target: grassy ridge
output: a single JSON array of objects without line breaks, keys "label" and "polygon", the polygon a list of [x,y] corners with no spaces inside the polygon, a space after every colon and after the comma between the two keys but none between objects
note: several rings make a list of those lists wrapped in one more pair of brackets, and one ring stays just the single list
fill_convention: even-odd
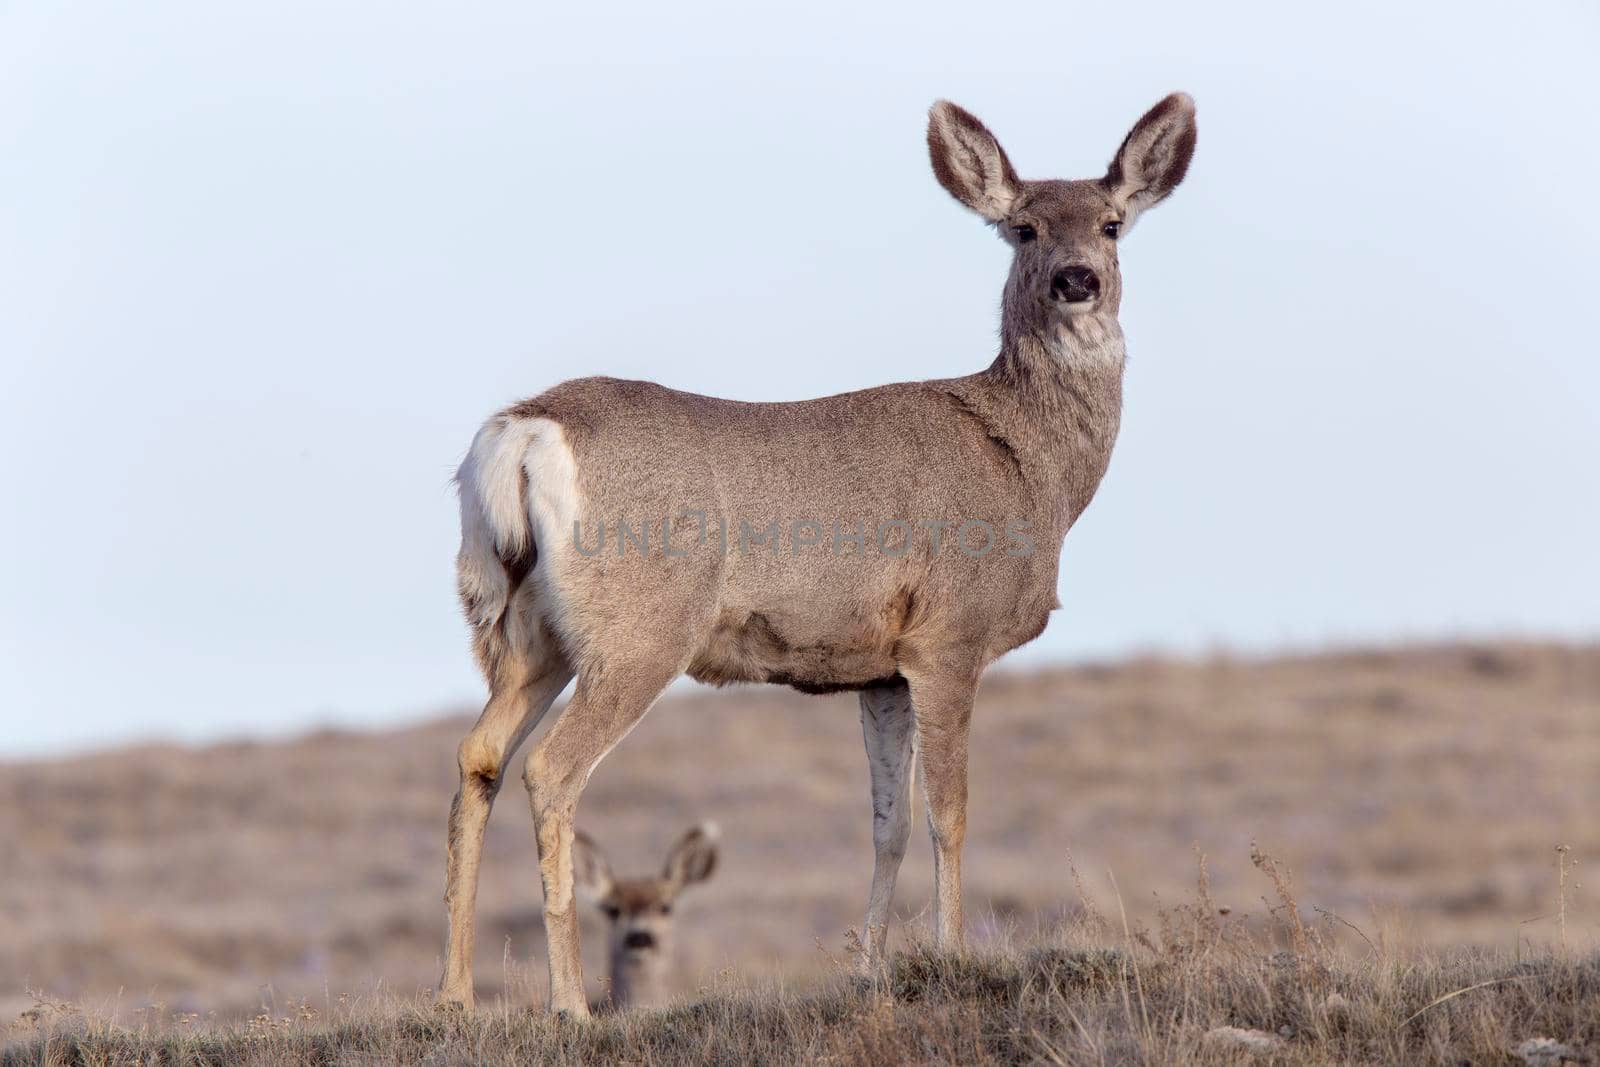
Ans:
[{"label": "grassy ridge", "polygon": [[[442,832],[463,720],[374,734],[323,733],[281,743],[146,747],[0,767],[0,1022],[4,1064],[769,1063],[1517,1063],[1600,1062],[1600,920],[1573,863],[1600,854],[1600,646],[1498,645],[1356,651],[1274,660],[1145,661],[1008,675],[986,681],[974,740],[966,880],[970,953],[940,956],[917,939],[931,889],[925,836],[915,834],[898,893],[893,970],[873,983],[828,953],[859,919],[872,857],[864,764],[853,703],[763,690],[689,694],[666,701],[595,776],[580,817],[629,873],[653,870],[670,835],[704,816],[723,823],[726,862],[679,916],[678,1009],[567,1025],[526,1007],[543,999],[544,943],[525,801],[504,797],[491,824],[480,910],[476,1016],[440,1014],[425,995],[439,973]],[[601,920],[583,911],[591,996],[604,996]],[[1194,881],[1194,845],[1233,859]],[[1298,890],[1282,864],[1248,844],[1261,840],[1304,875]]]},{"label": "grassy ridge", "polygon": [[915,951],[897,956],[886,981],[840,980],[803,996],[774,991],[718,992],[667,1011],[572,1023],[519,1009],[490,1008],[468,1018],[446,1015],[424,1001],[370,1000],[340,1005],[330,1014],[198,1027],[156,1022],[139,1028],[110,1027],[80,1018],[40,1019],[41,1034],[9,1046],[4,1064],[205,1064],[296,1065],[364,1063],[725,1064],[1135,1064],[1271,1062],[1299,1064],[1513,1063],[1534,1053],[1528,1041],[1552,1037],[1584,1062],[1582,1049],[1600,1046],[1600,960],[1513,960],[1475,955],[1300,961],[1288,956],[1254,958],[1220,947],[1159,953],[1052,948],[958,957]]},{"label": "grassy ridge", "polygon": [[372,996],[225,1024],[156,1012],[134,1027],[114,1025],[45,999],[12,1029],[2,1064],[318,1065],[364,1063],[723,1064],[1165,1064],[1180,1063],[1387,1064],[1588,1063],[1600,1042],[1600,956],[1559,948],[1525,958],[1479,950],[1400,950],[1330,913],[1309,920],[1296,900],[1288,871],[1259,850],[1252,857],[1277,894],[1262,917],[1236,915],[1212,900],[1203,857],[1193,903],[1161,909],[1153,926],[1114,925],[1095,909],[1032,946],[1002,945],[984,952],[939,953],[922,942],[895,956],[882,974],[865,979],[839,960],[835,977],[800,994],[777,987],[739,988],[732,978],[673,1009],[568,1021],[499,1000],[470,1015],[442,1010],[426,999]]},{"label": "grassy ridge", "polygon": [[[1048,929],[1078,913],[1065,855],[1087,873],[1085,896],[1111,915],[1119,909],[1105,873],[1114,870],[1131,922],[1153,922],[1155,903],[1188,898],[1194,844],[1222,859],[1211,872],[1217,903],[1252,911],[1266,883],[1244,858],[1254,838],[1302,873],[1304,904],[1367,920],[1373,910],[1405,916],[1401,941],[1421,947],[1514,946],[1553,933],[1555,888],[1552,847],[1563,842],[1586,864],[1600,853],[1600,646],[1493,644],[1406,648],[1271,659],[1144,660],[988,677],[974,720],[964,893],[973,944],[985,946],[998,928]],[[457,781],[456,746],[470,722],[457,717],[398,730],[183,748],[160,745],[0,766],[0,1023],[30,1008],[27,987],[79,1004],[164,1002],[179,1011],[246,1019],[279,1003],[374,986],[406,996],[431,987],[441,973],[444,822]],[[756,687],[672,695],[599,767],[579,808],[579,825],[604,845],[622,875],[653,874],[675,836],[707,817],[722,825],[724,845],[716,877],[685,895],[678,916],[676,990],[693,993],[730,965],[750,983],[781,979],[796,987],[831,973],[816,944],[837,948],[862,915],[872,864],[870,797],[856,701]],[[543,996],[544,938],[529,808],[520,782],[511,782],[490,819],[478,902],[478,995],[532,1003]],[[932,900],[932,856],[918,817],[896,895],[895,931],[911,928]],[[581,910],[590,996],[603,995],[605,920],[590,907]],[[1571,894],[1573,943],[1600,938],[1600,914],[1589,885]]]}]

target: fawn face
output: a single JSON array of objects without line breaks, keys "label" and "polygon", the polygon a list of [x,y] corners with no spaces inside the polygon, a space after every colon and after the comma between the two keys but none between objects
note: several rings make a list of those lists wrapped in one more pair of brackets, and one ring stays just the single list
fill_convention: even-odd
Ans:
[{"label": "fawn face", "polygon": [[1165,198],[1184,177],[1196,143],[1195,105],[1189,96],[1177,92],[1165,98],[1140,119],[1122,143],[1104,177],[1095,180],[1019,180],[999,142],[977,118],[951,102],[939,101],[931,110],[927,137],[935,176],[950,194],[994,225],[1015,252],[1005,292],[1006,312],[1029,328],[1042,331],[1081,315],[1100,313],[1115,317],[1120,304],[1121,282],[1116,243],[1143,210]]},{"label": "fawn face", "polygon": [[715,870],[718,856],[716,827],[708,822],[688,831],[672,846],[660,877],[616,879],[605,856],[592,839],[580,832],[574,837],[573,866],[577,886],[603,913],[610,923],[609,950],[612,1001],[619,1008],[661,1005],[668,1000],[674,929],[674,905],[683,888],[707,880]]}]

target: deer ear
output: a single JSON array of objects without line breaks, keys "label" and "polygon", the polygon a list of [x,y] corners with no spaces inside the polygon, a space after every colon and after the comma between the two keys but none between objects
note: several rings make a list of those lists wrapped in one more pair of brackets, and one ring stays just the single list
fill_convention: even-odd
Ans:
[{"label": "deer ear", "polygon": [[1021,184],[1004,151],[989,130],[974,116],[955,104],[941,100],[930,109],[927,139],[931,161],[936,178],[951,195],[991,223],[998,223],[1007,217],[1020,191]]},{"label": "deer ear", "polygon": [[1186,93],[1172,93],[1149,110],[1130,131],[1112,161],[1102,184],[1125,213],[1124,230],[1131,225],[1136,215],[1165,198],[1184,178],[1195,148],[1197,135],[1195,103]]},{"label": "deer ear", "polygon": [[574,879],[578,890],[591,900],[601,901],[609,894],[615,884],[609,863],[597,844],[589,836],[578,830],[574,835],[572,854],[573,860]]},{"label": "deer ear", "polygon": [[706,822],[688,831],[674,845],[669,853],[663,873],[664,879],[672,885],[675,891],[690,885],[707,880],[715,870],[718,858],[717,841],[720,835],[715,823]]}]

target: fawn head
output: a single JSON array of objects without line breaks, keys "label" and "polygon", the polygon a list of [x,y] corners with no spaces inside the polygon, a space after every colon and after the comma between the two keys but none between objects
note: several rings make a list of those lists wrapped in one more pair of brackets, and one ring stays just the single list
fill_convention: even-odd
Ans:
[{"label": "fawn head", "polygon": [[577,887],[600,908],[610,924],[609,949],[612,1000],[617,1007],[658,1005],[667,999],[676,899],[685,887],[708,880],[716,868],[718,830],[713,823],[704,823],[687,831],[671,848],[660,876],[624,879],[614,877],[608,860],[595,842],[582,832],[575,833],[573,853],[574,875]]},{"label": "fawn head", "polygon": [[939,101],[931,108],[927,137],[934,174],[950,194],[992,224],[1015,251],[1003,306],[1008,326],[1043,333],[1083,315],[1104,314],[1115,318],[1120,304],[1121,281],[1116,244],[1144,210],[1165,198],[1183,180],[1196,144],[1195,106],[1189,95],[1174,92],[1146,113],[1126,136],[1103,177],[1085,180],[1021,180],[995,137],[975,116],[949,101]]}]

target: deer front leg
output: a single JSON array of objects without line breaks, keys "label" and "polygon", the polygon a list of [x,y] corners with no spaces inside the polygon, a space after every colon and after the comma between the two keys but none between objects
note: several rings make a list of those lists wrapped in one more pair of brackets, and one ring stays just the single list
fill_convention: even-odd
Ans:
[{"label": "deer front leg", "polygon": [[903,681],[893,686],[864,690],[860,695],[861,717],[871,785],[873,816],[874,867],[864,927],[864,970],[873,973],[883,964],[892,902],[898,874],[907,846],[911,822],[911,796],[914,723],[909,689]]},{"label": "deer front leg", "polygon": [[935,900],[936,943],[941,949],[952,950],[960,947],[963,935],[961,879],[961,855],[966,827],[968,737],[977,677],[945,674],[933,677],[912,677],[910,690],[914,709],[916,745],[934,854],[936,891]]}]

